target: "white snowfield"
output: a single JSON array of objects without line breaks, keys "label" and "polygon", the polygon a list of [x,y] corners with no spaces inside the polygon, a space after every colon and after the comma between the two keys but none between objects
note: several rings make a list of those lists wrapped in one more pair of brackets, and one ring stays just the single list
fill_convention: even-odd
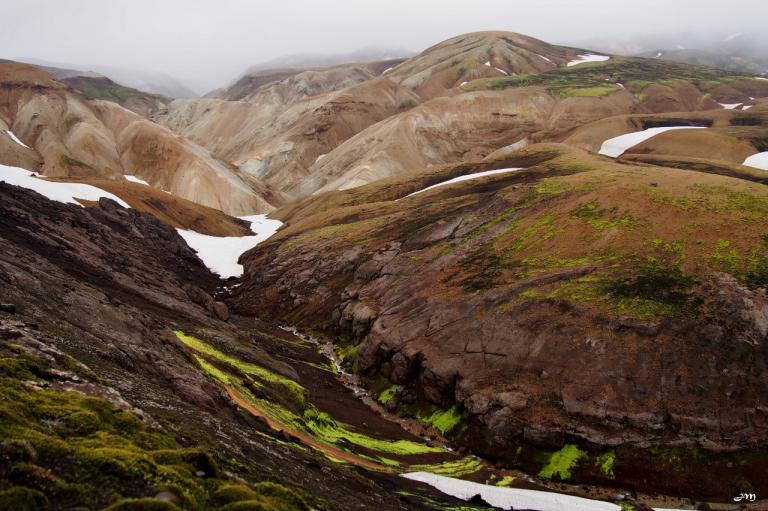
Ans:
[{"label": "white snowfield", "polygon": [[743,104],[744,103],[728,104],[718,103],[725,109],[734,109]]},{"label": "white snowfield", "polygon": [[685,129],[702,129],[705,127],[683,126],[675,126],[673,127],[664,127],[650,128],[643,131],[634,132],[622,135],[606,140],[602,144],[599,154],[615,158],[621,156],[626,150],[647,140],[661,133],[672,130]]},{"label": "white snowfield", "polygon": [[[514,509],[523,509],[539,511],[621,511],[621,507],[613,503],[551,492],[523,489],[500,487],[467,481],[425,472],[402,473],[402,477],[427,484],[448,495],[467,501],[478,495],[491,506],[507,510]],[[654,511],[682,511],[672,509],[654,508]]]},{"label": "white snowfield", "polygon": [[460,182],[493,175],[501,174],[520,170],[520,168],[508,168],[504,169],[500,169],[480,172],[461,176],[445,181],[430,186],[412,193],[398,200],[404,199],[427,191],[435,188]]},{"label": "white snowfield", "polygon": [[584,55],[579,55],[577,59],[570,61],[567,65],[567,67],[571,67],[577,65],[585,63],[594,62],[601,62],[609,60],[611,57],[602,55],[595,54],[582,54]]},{"label": "white snowfield", "polygon": [[403,473],[403,477],[428,484],[442,492],[463,500],[469,500],[478,494],[489,504],[500,509],[526,509],[538,511],[621,511],[621,507],[611,503],[556,493],[532,490],[508,488],[482,484],[448,477],[425,472]]},{"label": "white snowfield", "polygon": [[76,199],[81,199],[89,201],[97,201],[102,197],[112,199],[125,208],[129,208],[128,204],[118,197],[106,191],[91,185],[76,183],[70,183],[50,181],[41,178],[35,173],[22,168],[0,165],[0,181],[33,190],[50,199],[58,202],[75,204],[83,207]]},{"label": "white snowfield", "polygon": [[124,175],[124,178],[129,181],[132,182],[145,185],[150,186],[148,182],[139,178],[134,175]]},{"label": "white snowfield", "polygon": [[743,165],[764,170],[768,170],[768,152],[762,152],[750,156],[744,161]]},{"label": "white snowfield", "polygon": [[30,148],[28,146],[21,141],[12,131],[8,130],[6,130],[6,132],[13,141],[22,146],[26,148]]},{"label": "white snowfield", "polygon": [[190,230],[176,229],[191,249],[196,251],[198,256],[208,268],[222,278],[237,277],[241,276],[244,270],[242,265],[238,264],[238,260],[243,253],[253,248],[273,235],[283,223],[278,220],[268,219],[266,215],[254,215],[239,218],[251,222],[251,229],[256,235],[237,237],[219,237],[206,235]]}]

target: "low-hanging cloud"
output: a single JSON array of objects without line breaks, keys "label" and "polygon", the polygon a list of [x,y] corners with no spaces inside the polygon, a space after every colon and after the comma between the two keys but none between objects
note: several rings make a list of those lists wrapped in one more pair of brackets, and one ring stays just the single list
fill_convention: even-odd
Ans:
[{"label": "low-hanging cloud", "polygon": [[347,53],[367,46],[417,51],[460,33],[482,30],[508,30],[524,33],[553,42],[585,42],[612,37],[626,39],[628,35],[661,34],[717,35],[738,32],[761,34],[764,21],[768,18],[768,3],[763,0],[732,0],[725,4],[708,0],[650,0],[630,3],[613,0],[545,0],[529,1],[507,0],[363,0],[292,0],[270,1],[236,0],[1,0],[0,29],[0,55],[4,58],[29,57],[86,67],[109,66],[163,72],[178,78],[200,93],[225,85],[250,66],[286,55],[301,53]]}]

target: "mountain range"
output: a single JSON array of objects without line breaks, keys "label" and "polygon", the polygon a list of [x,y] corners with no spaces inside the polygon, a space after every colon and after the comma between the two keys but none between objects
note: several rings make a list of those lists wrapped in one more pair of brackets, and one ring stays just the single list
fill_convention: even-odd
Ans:
[{"label": "mountain range", "polygon": [[368,50],[337,56],[301,55],[250,68],[230,85],[201,97],[113,72],[87,73],[47,63],[0,61],[0,380],[0,508],[137,510],[482,509],[735,509],[733,496],[768,494],[768,294],[768,82],[760,55],[736,41],[703,51],[646,49],[633,56],[552,44],[514,32],[490,31],[458,35],[413,55],[399,50]]}]

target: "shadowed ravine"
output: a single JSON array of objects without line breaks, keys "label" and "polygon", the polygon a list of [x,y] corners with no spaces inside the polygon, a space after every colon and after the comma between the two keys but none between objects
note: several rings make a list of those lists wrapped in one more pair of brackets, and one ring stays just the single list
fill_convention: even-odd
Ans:
[{"label": "shadowed ravine", "polygon": [[[379,473],[396,475],[417,472],[428,472],[503,487],[553,492],[599,500],[614,501],[618,489],[605,487],[559,484],[544,481],[518,470],[504,470],[461,449],[454,451],[436,429],[415,420],[405,419],[389,413],[374,399],[355,375],[346,371],[332,344],[304,334],[294,327],[279,327],[287,334],[285,339],[274,338],[275,345],[262,346],[272,357],[283,352],[284,360],[295,366],[305,368],[301,381],[308,389],[308,406],[316,406],[342,429],[337,444],[328,440],[328,435],[316,434],[285,412],[275,408],[275,404],[260,400],[238,383],[233,382],[208,365],[207,372],[220,383],[234,403],[245,411],[263,421],[272,429],[291,442],[298,442],[321,452],[331,461],[348,464]],[[683,507],[690,503],[687,499],[659,496],[652,498],[644,495],[644,500],[659,505]],[[366,446],[362,440],[348,441],[344,438],[344,431],[369,436],[370,445]],[[177,331],[177,336],[203,352],[205,347],[193,343],[187,335]],[[405,444],[388,452],[384,444],[401,441]],[[313,391],[318,388],[323,388],[323,396]],[[200,364],[205,371],[207,365],[203,360]]]}]

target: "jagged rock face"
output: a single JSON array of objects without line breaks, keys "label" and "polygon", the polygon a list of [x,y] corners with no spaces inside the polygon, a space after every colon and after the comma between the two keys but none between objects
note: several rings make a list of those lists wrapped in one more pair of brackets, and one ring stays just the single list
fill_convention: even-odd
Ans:
[{"label": "jagged rock face", "polygon": [[151,314],[172,315],[211,324],[210,313],[189,299],[182,286],[194,283],[211,291],[217,281],[173,229],[150,216],[126,209],[107,199],[101,199],[100,208],[86,208],[49,201],[32,192],[2,183],[0,187],[0,234],[4,248],[0,260],[0,279],[3,283],[3,301],[17,304],[18,312],[30,316],[38,315],[63,330],[82,332],[82,341],[77,348],[155,380],[171,382],[172,388],[191,402],[208,409],[226,407],[214,385],[202,383],[193,368],[185,362],[181,351],[152,348],[152,344],[173,346],[173,336],[159,328]]},{"label": "jagged rock face", "polygon": [[424,99],[428,99],[441,95],[464,82],[487,77],[499,77],[539,73],[563,67],[586,51],[552,45],[534,38],[511,32],[477,32],[454,37],[431,47],[392,70],[387,76],[412,89]]},{"label": "jagged rock face", "polygon": [[[15,144],[7,155],[3,153],[3,163],[18,164],[52,177],[94,177],[121,179],[124,174],[134,174],[145,179],[152,185],[200,204],[222,210],[234,216],[271,211],[272,202],[280,203],[281,195],[271,193],[257,179],[241,173],[213,157],[207,150],[136,114],[109,101],[87,101],[71,89],[35,68],[15,63],[0,64],[0,83],[6,91],[0,104],[0,116],[5,124],[32,149]],[[35,164],[31,151],[43,165]]]},{"label": "jagged rock face", "polygon": [[[476,451],[498,459],[514,460],[519,441],[552,450],[574,440],[603,447],[697,445],[712,451],[765,448],[768,414],[759,397],[768,391],[768,298],[763,287],[747,286],[720,272],[709,250],[726,238],[739,254],[760,245],[760,228],[731,231],[732,215],[712,205],[680,214],[673,205],[643,198],[660,191],[668,196],[724,187],[766,197],[764,187],[717,176],[685,171],[614,164],[568,152],[569,156],[540,164],[530,159],[543,153],[534,146],[528,152],[530,170],[470,184],[441,188],[396,203],[388,201],[452,176],[438,171],[341,193],[323,195],[284,212],[287,229],[245,256],[246,275],[232,302],[236,309],[312,325],[358,343],[358,366],[363,373],[416,389],[422,398],[446,408],[456,403],[463,410],[472,435],[461,439]],[[668,315],[631,308],[614,287],[632,267],[681,256],[680,285],[685,286],[685,312]],[[658,253],[649,239],[677,239],[695,224],[713,225],[718,217],[724,230],[695,231],[696,242],[676,241]],[[626,229],[579,215],[591,207],[637,221],[637,226]],[[494,161],[494,166],[525,166],[521,160]],[[658,288],[652,296],[676,297],[676,292]],[[698,270],[694,285],[681,276]],[[646,278],[658,283],[655,269]],[[566,177],[542,178],[575,171]]]}]

